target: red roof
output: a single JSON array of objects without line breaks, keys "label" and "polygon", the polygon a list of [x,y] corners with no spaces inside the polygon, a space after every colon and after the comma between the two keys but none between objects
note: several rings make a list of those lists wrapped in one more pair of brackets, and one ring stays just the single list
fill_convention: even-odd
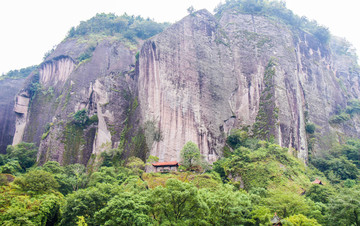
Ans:
[{"label": "red roof", "polygon": [[151,164],[155,167],[166,166],[177,166],[179,165],[177,161],[170,161],[168,162],[159,162]]},{"label": "red roof", "polygon": [[318,179],[317,179],[311,183],[315,184],[319,184],[322,185],[323,183]]}]

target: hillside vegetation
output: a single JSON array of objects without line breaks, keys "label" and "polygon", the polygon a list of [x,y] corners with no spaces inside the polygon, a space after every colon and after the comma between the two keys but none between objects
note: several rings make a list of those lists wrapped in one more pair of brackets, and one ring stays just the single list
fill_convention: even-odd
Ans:
[{"label": "hillside vegetation", "polygon": [[121,35],[126,38],[133,41],[137,38],[144,40],[153,36],[161,32],[171,24],[167,23],[158,23],[150,19],[145,19],[139,16],[130,16],[124,13],[122,16],[118,16],[112,13],[107,14],[101,13],[90,19],[86,21],[82,21],[77,27],[72,27],[68,34],[68,38],[71,38],[93,34],[99,34],[109,36]]},{"label": "hillside vegetation", "polygon": [[[32,144],[23,143],[14,147],[9,146],[7,155],[1,155],[1,213],[0,222],[4,225],[20,224],[35,225],[55,224],[64,225],[144,225],[191,225],[195,224],[212,225],[268,225],[275,212],[281,217],[284,225],[296,225],[301,222],[305,225],[338,225],[339,221],[344,225],[359,224],[360,198],[358,179],[360,174],[358,166],[353,163],[359,147],[360,141],[352,140],[331,150],[332,155],[325,159],[314,161],[307,167],[297,159],[289,154],[289,150],[269,142],[249,138],[245,132],[235,131],[228,139],[226,156],[213,164],[212,170],[205,170],[198,161],[190,168],[183,168],[183,172],[155,173],[144,173],[145,163],[134,156],[125,162],[115,158],[109,158],[100,165],[98,170],[87,168],[80,164],[61,166],[56,162],[48,162],[41,166],[35,165],[36,149]],[[316,179],[322,180],[323,185],[310,183]]]},{"label": "hillside vegetation", "polygon": [[19,70],[12,70],[7,73],[0,76],[0,81],[6,79],[20,79],[25,78],[31,74],[37,67],[35,64],[34,66],[30,66],[25,68],[23,68]]},{"label": "hillside vegetation", "polygon": [[321,43],[326,44],[329,42],[331,36],[328,28],[320,25],[314,20],[310,20],[305,17],[300,17],[292,12],[291,10],[286,8],[286,4],[285,1],[254,0],[227,0],[225,4],[220,4],[214,11],[219,15],[229,9],[234,10],[239,13],[242,13],[256,15],[262,15],[282,22],[289,26],[294,30],[298,30],[300,29],[308,32],[314,35]]},{"label": "hillside vegetation", "polygon": [[[124,126],[118,140],[105,143],[100,151],[89,152],[89,160],[85,160],[86,165],[75,163],[83,154],[81,150],[85,144],[92,147],[93,142],[85,142],[87,127],[93,126],[93,136],[99,132],[95,127],[99,122],[107,124],[104,115],[117,110],[105,108],[110,102],[96,102],[92,95],[88,105],[94,104],[92,116],[85,107],[67,115],[68,123],[61,121],[65,131],[53,140],[65,139],[65,148],[70,154],[57,158],[64,163],[44,160],[41,164],[36,160],[42,157],[38,147],[32,143],[22,143],[7,147],[6,154],[0,154],[0,225],[194,225],[272,225],[271,219],[277,214],[281,219],[282,225],[360,225],[360,140],[343,136],[341,141],[332,140],[323,156],[315,156],[313,148],[317,125],[309,121],[304,122],[309,150],[309,158],[298,159],[299,150],[278,146],[270,129],[279,122],[272,119],[278,117],[279,110],[274,107],[272,116],[263,110],[253,128],[234,129],[228,132],[223,128],[220,140],[225,141],[218,159],[210,165],[201,154],[198,146],[190,140],[181,150],[175,150],[181,160],[178,171],[153,172],[153,163],[159,161],[158,157],[149,155],[146,145],[148,134],[152,142],[161,142],[164,134],[153,121],[147,121],[144,132],[140,129],[133,138],[127,133],[136,126],[132,121],[132,117],[140,102],[136,95],[132,96],[124,89],[113,82],[112,77],[105,75],[108,86],[116,99],[129,99],[124,105],[117,104],[126,115],[125,121],[113,116]],[[169,24],[127,15],[106,14],[102,13],[70,29],[67,39],[78,43],[85,42],[84,51],[76,55],[78,69],[91,59],[100,39],[107,37],[133,44],[162,32]],[[228,0],[216,9],[218,16],[230,9],[238,13],[264,16],[288,25],[293,31],[300,30],[313,34],[323,46],[329,46],[330,33],[327,28],[305,18],[300,18],[287,9],[283,1],[251,0]],[[330,123],[335,126],[357,117],[360,111],[360,101],[351,100],[330,119]],[[59,101],[53,94],[53,86],[43,88],[38,81],[30,85],[33,98],[31,107],[36,109],[36,96]],[[70,88],[64,91],[62,112],[69,103],[72,112],[76,102],[69,102],[70,96],[83,91],[73,89],[73,82],[69,79]],[[4,78],[23,78],[37,67],[33,66],[22,70],[9,72]],[[135,56],[128,54],[138,61],[127,75],[121,73],[111,76],[127,79],[134,78],[139,65],[139,54]],[[47,123],[41,140],[48,139],[55,124]],[[264,74],[275,75],[274,63],[270,60]],[[44,157],[57,154],[45,149]],[[111,135],[115,135],[114,125],[107,125],[111,130]],[[262,103],[260,107],[273,104],[269,101]],[[45,105],[58,104],[54,101],[47,101]],[[88,77],[95,68],[90,68],[89,72],[85,70]],[[131,147],[131,152],[126,152],[125,146]],[[216,93],[212,93],[214,97],[210,102],[215,102]],[[150,43],[152,51],[157,46]],[[229,120],[239,120],[233,116]]]}]

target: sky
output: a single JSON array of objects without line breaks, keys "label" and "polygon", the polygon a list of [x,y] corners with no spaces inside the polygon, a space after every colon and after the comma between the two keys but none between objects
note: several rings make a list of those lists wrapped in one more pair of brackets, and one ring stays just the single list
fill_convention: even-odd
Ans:
[{"label": "sky", "polygon": [[[63,40],[72,26],[77,26],[80,22],[89,19],[99,13],[114,13],[121,16],[124,12],[130,15],[140,15],[145,18],[151,18],[158,22],[175,22],[187,15],[187,8],[192,6],[197,10],[205,8],[212,12],[215,7],[222,1],[220,0],[60,0],[0,0],[0,74],[6,73],[10,70],[17,69],[33,65],[40,64],[45,53],[51,49]],[[360,50],[360,31],[357,24],[360,19],[359,9],[360,7],[360,0],[286,0],[287,7],[300,16],[305,16],[311,19],[317,20],[319,24],[329,27],[331,33],[337,36],[344,37],[354,45],[356,49]]]}]

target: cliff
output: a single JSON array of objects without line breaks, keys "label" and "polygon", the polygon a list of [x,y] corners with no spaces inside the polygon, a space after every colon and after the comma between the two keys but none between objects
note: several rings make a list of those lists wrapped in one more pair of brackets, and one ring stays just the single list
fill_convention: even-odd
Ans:
[{"label": "cliff", "polygon": [[[300,32],[297,36],[285,25],[260,16],[237,14],[230,10],[225,12],[217,19],[206,11],[200,11],[187,17],[161,34],[145,43],[140,54],[139,87],[139,98],[143,121],[155,120],[164,138],[161,142],[153,143],[150,154],[158,156],[163,160],[179,160],[179,151],[189,139],[198,144],[202,153],[211,162],[220,155],[226,135],[234,128],[250,126],[254,134],[265,139],[274,138],[281,146],[294,148],[298,157],[306,161],[308,157],[308,144],[305,128],[307,122],[316,123],[320,136],[326,136],[335,131],[329,124],[329,119],[337,106],[346,104],[347,100],[358,97],[358,78],[345,73],[341,79],[338,71],[340,66],[331,54],[329,49],[308,33]],[[339,86],[340,81],[353,91],[345,94]],[[357,130],[335,130],[345,134],[356,134]]]},{"label": "cliff", "polygon": [[[256,137],[271,140],[293,150],[293,154],[307,162],[309,153],[320,156],[330,145],[329,139],[338,141],[344,137],[358,137],[360,122],[357,115],[351,113],[347,120],[336,123],[332,119],[343,112],[359,97],[359,72],[355,58],[343,51],[336,51],[342,44],[335,37],[328,45],[306,31],[289,27],[281,21],[258,15],[244,14],[228,9],[215,16],[205,10],[195,12],[144,42],[140,39],[135,47],[125,40],[112,37],[96,39],[92,37],[69,38],[62,42],[28,79],[16,98],[15,108],[16,116],[16,128],[13,145],[23,141],[37,143],[40,147],[37,160],[41,163],[52,159],[63,164],[79,162],[86,164],[93,162],[100,153],[114,149],[121,150],[123,157],[135,155],[144,159],[149,155],[159,156],[160,161],[180,160],[180,151],[187,141],[195,142],[209,163],[221,157],[226,139],[233,129],[241,128]],[[310,123],[316,125],[316,134],[307,133],[306,128]]]},{"label": "cliff", "polygon": [[[5,155],[7,145],[12,145],[13,138],[15,131],[15,115],[14,110],[15,98],[14,98],[18,91],[23,85],[25,79],[5,79],[0,81],[0,153]],[[26,105],[29,103],[23,103]]]}]

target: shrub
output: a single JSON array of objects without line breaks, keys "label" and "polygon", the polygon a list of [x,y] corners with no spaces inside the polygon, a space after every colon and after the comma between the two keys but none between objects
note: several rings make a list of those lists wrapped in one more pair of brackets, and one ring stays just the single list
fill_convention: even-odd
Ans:
[{"label": "shrub", "polygon": [[74,123],[80,125],[85,125],[89,118],[87,115],[87,110],[85,109],[81,109],[76,112],[71,114]]},{"label": "shrub", "polygon": [[53,175],[51,173],[41,170],[34,170],[29,172],[28,172],[20,177],[16,178],[14,181],[15,184],[19,186],[21,190],[36,194],[48,192],[58,188],[59,186]]},{"label": "shrub", "polygon": [[351,119],[350,115],[344,112],[340,113],[339,115],[335,115],[330,118],[329,123],[334,124],[339,124],[347,121]]},{"label": "shrub", "polygon": [[306,132],[310,134],[314,134],[316,128],[314,124],[312,123],[307,123],[305,128]]}]

